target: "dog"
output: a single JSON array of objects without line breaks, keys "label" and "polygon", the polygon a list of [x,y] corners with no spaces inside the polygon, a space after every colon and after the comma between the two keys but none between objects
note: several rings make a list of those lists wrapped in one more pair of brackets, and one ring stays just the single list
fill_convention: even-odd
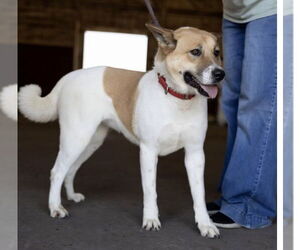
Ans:
[{"label": "dog", "polygon": [[153,69],[145,73],[107,67],[98,67],[76,70],[66,75],[58,82],[49,95],[41,98],[41,88],[36,85],[28,85],[20,89],[19,96],[19,109],[24,116],[35,122],[49,122],[59,118],[60,130],[60,149],[50,176],[49,208],[51,216],[63,218],[69,214],[61,203],[61,189],[64,182],[68,199],[77,202],[83,201],[85,196],[74,191],[73,181],[77,171],[80,167],[102,144],[109,130],[114,129],[120,132],[130,141],[140,147],[140,161],[143,195],[143,221],[142,226],[147,230],[159,230],[161,226],[157,204],[156,177],[158,156],[164,156],[183,148],[185,149],[185,163],[194,204],[195,220],[202,236],[213,238],[219,236],[219,231],[210,219],[205,205],[204,175],[204,159],[203,145],[207,128],[207,98],[215,98],[218,91],[216,84],[222,80],[225,74],[221,66],[220,53],[216,37],[211,33],[191,27],[184,27],[174,30],[164,28],[150,24],[146,24],[147,28],[151,31],[158,42],[158,49],[155,57]]}]

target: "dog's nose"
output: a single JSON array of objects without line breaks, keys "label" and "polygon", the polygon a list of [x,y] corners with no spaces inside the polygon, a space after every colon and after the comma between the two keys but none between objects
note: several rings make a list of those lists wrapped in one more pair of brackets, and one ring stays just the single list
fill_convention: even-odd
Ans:
[{"label": "dog's nose", "polygon": [[216,68],[216,69],[213,70],[212,73],[213,76],[216,81],[218,82],[224,79],[225,75],[225,74],[224,70]]}]

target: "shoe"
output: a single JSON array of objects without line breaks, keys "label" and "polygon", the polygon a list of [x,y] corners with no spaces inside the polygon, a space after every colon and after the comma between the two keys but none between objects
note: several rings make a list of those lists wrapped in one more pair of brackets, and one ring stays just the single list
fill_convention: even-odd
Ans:
[{"label": "shoe", "polygon": [[210,216],[211,219],[216,226],[222,228],[234,229],[235,228],[241,228],[242,226],[234,222],[232,219],[220,212],[218,212]]},{"label": "shoe", "polygon": [[218,213],[220,209],[220,206],[218,205],[214,202],[210,202],[206,203],[207,210],[209,215],[212,215]]}]

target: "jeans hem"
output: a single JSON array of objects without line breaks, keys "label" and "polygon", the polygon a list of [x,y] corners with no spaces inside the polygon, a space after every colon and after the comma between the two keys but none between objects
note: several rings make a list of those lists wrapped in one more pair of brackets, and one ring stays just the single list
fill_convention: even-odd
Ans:
[{"label": "jeans hem", "polygon": [[231,218],[234,222],[239,224],[244,227],[250,229],[257,229],[267,227],[271,225],[272,225],[272,219],[266,216],[261,216],[253,213],[245,212],[243,208],[241,207],[244,207],[244,204],[228,204],[226,201],[222,200],[222,203],[220,212]]}]

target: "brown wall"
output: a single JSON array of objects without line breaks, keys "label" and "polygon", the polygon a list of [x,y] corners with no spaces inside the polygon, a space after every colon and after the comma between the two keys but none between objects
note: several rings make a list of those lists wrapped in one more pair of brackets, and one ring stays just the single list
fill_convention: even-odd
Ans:
[{"label": "brown wall", "polygon": [[[20,43],[55,46],[73,47],[76,22],[79,22],[81,27],[98,27],[118,29],[121,31],[124,29],[128,30],[146,32],[144,25],[149,19],[143,0],[19,0],[19,39]],[[213,31],[220,31],[220,25],[222,9],[221,0],[152,0],[156,12],[161,24],[169,28],[176,28],[182,26],[192,26]]]},{"label": "brown wall", "polygon": [[60,78],[68,72],[72,71],[72,63],[73,49],[69,47],[45,46],[25,44],[19,44],[18,49],[18,80],[19,86],[21,86],[34,83],[40,85],[42,88],[43,95],[48,94],[53,87]]}]

